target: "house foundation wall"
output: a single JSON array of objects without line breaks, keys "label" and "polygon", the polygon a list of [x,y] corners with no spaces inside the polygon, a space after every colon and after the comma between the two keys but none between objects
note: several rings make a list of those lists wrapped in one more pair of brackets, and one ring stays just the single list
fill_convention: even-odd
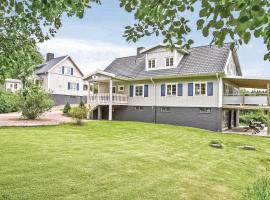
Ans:
[{"label": "house foundation wall", "polygon": [[85,96],[73,96],[67,95],[53,94],[52,97],[53,102],[54,100],[54,104],[55,106],[62,105],[66,104],[67,102],[71,104],[78,104],[82,101],[85,102],[87,101],[87,97]]},{"label": "house foundation wall", "polygon": [[211,108],[211,113],[201,113],[200,108],[186,107],[170,107],[170,112],[161,112],[161,107],[142,106],[142,110],[138,110],[133,106],[123,106],[116,109],[113,114],[113,120],[137,121],[157,123],[164,124],[169,124],[186,126],[204,129],[214,131],[222,131],[222,108]]}]

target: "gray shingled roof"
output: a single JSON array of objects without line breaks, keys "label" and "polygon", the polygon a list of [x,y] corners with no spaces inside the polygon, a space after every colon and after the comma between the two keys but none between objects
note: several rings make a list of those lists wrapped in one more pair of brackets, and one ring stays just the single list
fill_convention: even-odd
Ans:
[{"label": "gray shingled roof", "polygon": [[224,69],[230,52],[230,48],[228,44],[226,44],[221,48],[214,46],[203,46],[191,48],[189,54],[184,55],[182,59],[176,68],[164,69],[145,71],[145,54],[138,56],[134,56],[119,58],[115,59],[104,71],[112,73],[118,76],[132,78],[155,77],[159,76],[188,75],[199,74],[220,73],[224,72]]},{"label": "gray shingled roof", "polygon": [[41,74],[46,73],[58,63],[65,59],[68,56],[60,56],[62,57],[58,57],[50,60],[45,63],[40,65],[36,67],[35,68],[35,74]]}]

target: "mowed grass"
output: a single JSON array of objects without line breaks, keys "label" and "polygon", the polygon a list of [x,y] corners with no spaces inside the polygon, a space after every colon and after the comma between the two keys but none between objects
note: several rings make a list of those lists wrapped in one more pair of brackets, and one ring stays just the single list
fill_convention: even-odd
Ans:
[{"label": "mowed grass", "polygon": [[[82,199],[170,199],[206,200],[239,199],[247,186],[258,178],[266,173],[270,166],[270,139],[256,137],[236,135],[228,135],[184,127],[165,125],[158,125],[134,122],[122,122],[96,121],[87,123],[82,126],[68,125],[45,127],[17,128],[0,128],[0,199]],[[220,140],[224,145],[224,149],[214,149],[209,146],[210,140]],[[241,145],[252,145],[256,147],[256,151],[241,150]]]}]

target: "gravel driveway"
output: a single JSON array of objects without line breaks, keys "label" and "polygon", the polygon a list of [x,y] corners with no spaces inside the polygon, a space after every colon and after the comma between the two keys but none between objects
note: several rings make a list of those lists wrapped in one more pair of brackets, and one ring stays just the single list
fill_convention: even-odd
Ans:
[{"label": "gravel driveway", "polygon": [[63,116],[62,113],[63,106],[56,106],[51,109],[51,111],[45,113],[39,118],[41,119],[33,120],[26,120],[22,118],[20,113],[14,113],[0,114],[0,126],[32,126],[51,125],[56,125],[62,123],[72,122],[72,119],[68,117]]}]

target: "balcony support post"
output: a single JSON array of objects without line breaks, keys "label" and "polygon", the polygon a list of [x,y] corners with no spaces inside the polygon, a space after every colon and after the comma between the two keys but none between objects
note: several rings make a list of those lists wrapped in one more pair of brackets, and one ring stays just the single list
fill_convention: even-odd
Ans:
[{"label": "balcony support post", "polygon": [[113,101],[112,94],[113,96],[112,89],[113,83],[112,79],[110,79],[109,84],[109,99],[110,97],[109,102],[109,120],[112,120],[112,99]]},{"label": "balcony support post", "polygon": [[[267,84],[267,106],[270,106],[270,81],[268,81]],[[267,134],[269,137],[270,135],[270,110],[267,111],[268,118],[268,122],[267,127],[268,125],[267,129],[268,127]]]},{"label": "balcony support post", "polygon": [[101,106],[98,106],[98,120],[101,120],[102,118],[102,113]]}]

